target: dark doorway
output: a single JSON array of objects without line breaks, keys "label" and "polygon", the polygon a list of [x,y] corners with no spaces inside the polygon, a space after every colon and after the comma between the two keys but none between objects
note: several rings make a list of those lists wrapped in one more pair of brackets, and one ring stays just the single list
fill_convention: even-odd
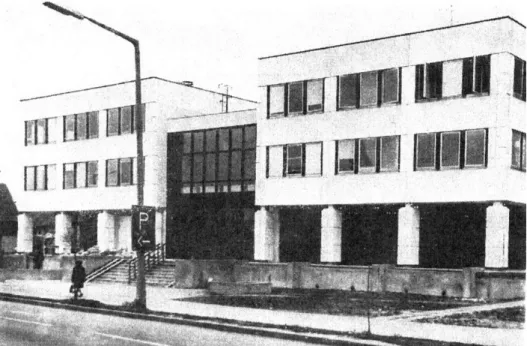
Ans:
[{"label": "dark doorway", "polygon": [[316,263],[320,262],[320,250],[321,244],[320,240],[321,224],[321,209],[317,207],[298,207],[294,208],[280,208],[280,237],[279,256],[280,262],[305,262]]},{"label": "dark doorway", "polygon": [[509,221],[510,221],[509,228],[509,269],[518,269],[525,270],[526,266],[526,209],[525,205],[509,205],[510,212]]}]

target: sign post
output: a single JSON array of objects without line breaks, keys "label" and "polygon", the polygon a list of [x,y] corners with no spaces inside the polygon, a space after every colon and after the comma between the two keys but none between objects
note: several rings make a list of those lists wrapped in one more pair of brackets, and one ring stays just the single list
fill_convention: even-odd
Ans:
[{"label": "sign post", "polygon": [[139,205],[132,205],[132,245],[137,254],[137,267],[138,273],[137,278],[136,295],[138,303],[146,308],[146,291],[145,268],[145,258],[144,253],[155,246],[155,207],[151,207]]}]

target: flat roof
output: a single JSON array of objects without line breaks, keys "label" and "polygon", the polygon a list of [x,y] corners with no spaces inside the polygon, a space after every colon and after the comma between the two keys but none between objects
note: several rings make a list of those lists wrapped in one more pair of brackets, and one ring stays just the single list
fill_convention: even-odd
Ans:
[{"label": "flat roof", "polygon": [[[134,80],[98,86],[81,89],[73,90],[52,94],[41,96],[34,97],[30,98],[21,99],[20,102],[24,102],[33,100],[46,98],[63,95],[80,92],[91,90],[99,89],[109,87],[131,83],[135,83],[135,78]],[[202,88],[188,85],[182,82],[178,82],[154,76],[149,77],[141,78],[141,81],[155,79],[169,83],[175,84],[208,92],[220,95],[226,96],[225,93],[218,92]],[[231,95],[227,95],[231,98],[237,99],[254,103],[258,103],[255,101]]]},{"label": "flat roof", "polygon": [[525,29],[525,25],[513,18],[509,16],[504,16],[482,20],[471,22],[436,28],[412,32],[382,37],[364,40],[341,44],[321,47],[286,53],[262,57],[258,58],[261,60],[285,56],[298,54],[322,50],[364,43],[406,36],[447,29],[477,24],[481,23],[505,19],[511,20],[519,25]]}]

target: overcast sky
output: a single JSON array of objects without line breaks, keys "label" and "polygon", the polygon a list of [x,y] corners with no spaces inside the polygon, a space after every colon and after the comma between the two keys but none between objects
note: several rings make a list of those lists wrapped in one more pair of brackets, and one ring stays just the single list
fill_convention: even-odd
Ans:
[{"label": "overcast sky", "polygon": [[[321,1],[274,0],[252,1],[144,0],[55,0],[57,4],[67,6],[140,40],[143,77],[157,76],[177,81],[190,80],[198,87],[217,90],[220,83],[231,85],[232,94],[251,99],[257,99],[257,67],[258,57],[456,24],[508,15],[526,24],[527,14],[523,0],[459,1],[403,1],[382,1],[378,0],[358,1],[329,0]],[[133,49],[130,44],[87,22],[64,16],[41,5],[43,1],[27,0],[0,0],[0,38],[2,45],[0,57],[0,88],[2,104],[0,121],[0,181],[11,182],[12,176],[10,163],[23,139],[23,126],[18,109],[19,99],[134,79]]]}]

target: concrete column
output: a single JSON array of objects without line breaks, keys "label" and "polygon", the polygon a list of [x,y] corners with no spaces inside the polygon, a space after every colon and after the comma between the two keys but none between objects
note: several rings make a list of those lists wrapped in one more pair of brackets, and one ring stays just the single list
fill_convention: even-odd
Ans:
[{"label": "concrete column", "polygon": [[509,209],[500,202],[495,202],[493,205],[488,207],[486,211],[486,225],[485,248],[485,267],[490,268],[508,268],[509,236]]},{"label": "concrete column", "polygon": [[[123,215],[125,216],[114,217],[114,222],[115,226],[114,229],[114,233],[117,237],[114,247],[109,246],[110,250],[123,250],[127,252],[132,252],[132,229],[131,216]],[[110,229],[108,232],[111,240],[112,236],[112,231]]]},{"label": "concrete column", "polygon": [[98,214],[97,227],[97,242],[100,252],[109,250],[113,250],[115,246],[115,216],[106,211],[102,211],[102,212]]},{"label": "concrete column", "polygon": [[265,207],[261,207],[255,214],[254,243],[255,248],[254,251],[254,259],[264,261],[279,262],[279,236],[280,230],[279,209],[266,209]]},{"label": "concrete column", "polygon": [[71,249],[71,237],[74,231],[72,223],[72,215],[63,212],[55,215],[55,244],[57,247],[57,253],[61,254],[64,253],[69,253]]},{"label": "concrete column", "polygon": [[166,243],[165,222],[165,212],[163,211],[156,211],[155,230],[155,243],[157,244]]},{"label": "concrete column", "polygon": [[342,213],[333,206],[329,205],[328,208],[322,210],[321,217],[321,243],[320,262],[326,262],[341,263],[341,247],[342,241],[341,237],[342,229]]},{"label": "concrete column", "polygon": [[408,204],[398,210],[398,238],[397,261],[397,265],[419,265],[419,238],[420,218],[420,214],[418,209],[409,204]]},{"label": "concrete column", "polygon": [[18,214],[18,221],[17,244],[17,252],[24,252],[28,253],[33,251],[33,219],[31,215],[26,213]]}]

